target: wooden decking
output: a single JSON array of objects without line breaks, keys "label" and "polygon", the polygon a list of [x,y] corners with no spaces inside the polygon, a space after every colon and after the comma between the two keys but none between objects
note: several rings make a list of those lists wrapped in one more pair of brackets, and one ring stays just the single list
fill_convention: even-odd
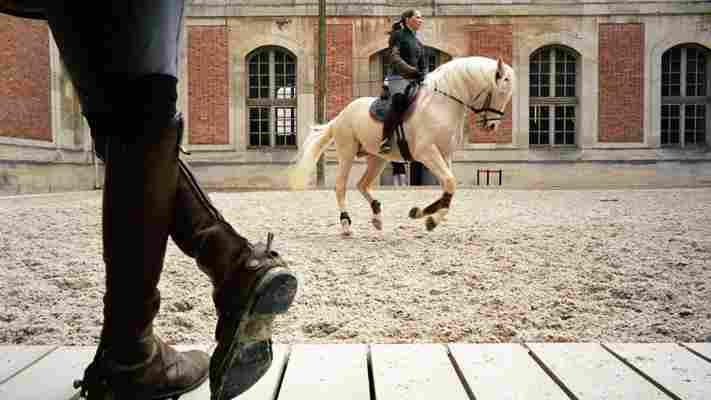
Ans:
[{"label": "wooden decking", "polygon": [[[564,400],[568,399],[641,400],[670,399],[711,400],[711,343],[512,343],[506,344],[385,344],[275,345],[275,361],[265,377],[238,399],[243,400],[319,400],[324,399],[347,400],[412,400],[423,399],[446,400]],[[93,357],[94,347],[22,346],[0,346],[0,400],[66,400],[79,397],[71,382],[82,377],[83,369]],[[209,386],[207,382],[197,390],[182,396],[181,400],[209,399]],[[209,350],[210,345],[200,346],[178,346],[183,349],[198,348]]]}]

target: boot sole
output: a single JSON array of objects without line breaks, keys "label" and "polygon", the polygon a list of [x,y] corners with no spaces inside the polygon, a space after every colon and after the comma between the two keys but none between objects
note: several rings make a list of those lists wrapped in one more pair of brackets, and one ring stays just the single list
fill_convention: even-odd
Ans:
[{"label": "boot sole", "polygon": [[271,365],[273,358],[271,338],[273,320],[277,314],[285,313],[293,302],[297,288],[297,281],[294,275],[284,268],[274,268],[266,273],[256,284],[248,303],[242,312],[237,314],[233,320],[228,322],[228,332],[225,336],[233,338],[227,346],[218,346],[211,357],[210,378],[212,400],[229,400],[249,389],[265,374]]},{"label": "boot sole", "polygon": [[[199,387],[208,379],[208,373],[205,373],[204,376],[190,386],[183,389],[178,390],[171,392],[163,394],[153,394],[149,397],[145,397],[154,400],[166,400],[170,399],[175,400],[179,400],[179,397],[186,393],[190,392],[197,389]],[[129,396],[124,398],[130,398],[138,399],[142,398],[133,391]],[[123,399],[122,395],[118,395],[116,398]]]}]

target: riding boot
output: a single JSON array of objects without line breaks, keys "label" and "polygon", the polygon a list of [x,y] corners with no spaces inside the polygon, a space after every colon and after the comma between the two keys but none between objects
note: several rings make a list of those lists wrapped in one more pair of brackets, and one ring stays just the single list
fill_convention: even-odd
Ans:
[{"label": "riding boot", "polygon": [[163,264],[168,235],[174,221],[178,168],[178,147],[181,130],[177,120],[156,119],[142,114],[117,116],[113,113],[93,119],[92,128],[101,135],[105,160],[105,179],[103,192],[102,227],[106,273],[106,290],[104,298],[104,322],[96,356],[85,372],[84,380],[75,382],[75,387],[81,387],[81,396],[93,400],[116,399],[160,399],[178,396],[199,386],[208,376],[209,356],[201,351],[179,352],[164,343],[153,332],[153,320],[159,310],[160,294],[157,288]]},{"label": "riding boot", "polygon": [[380,154],[388,154],[392,149],[392,139],[393,133],[397,126],[402,120],[402,114],[404,111],[405,96],[401,93],[397,93],[392,96],[392,103],[386,114],[383,125],[383,140],[380,146]]},{"label": "riding boot", "polygon": [[[195,259],[198,266],[213,282],[213,298],[218,316],[215,336],[218,344],[212,356],[210,364],[210,382],[214,399],[229,399],[243,392],[256,383],[267,370],[272,362],[271,333],[271,323],[275,314],[285,313],[292,302],[296,292],[297,281],[279,254],[271,249],[271,234],[266,244],[260,243],[254,245],[237,233],[212,203],[208,195],[202,190],[190,169],[182,160],[178,160],[178,172],[174,221],[169,232],[175,244],[187,255]],[[101,159],[103,137],[94,136],[97,153]]]}]

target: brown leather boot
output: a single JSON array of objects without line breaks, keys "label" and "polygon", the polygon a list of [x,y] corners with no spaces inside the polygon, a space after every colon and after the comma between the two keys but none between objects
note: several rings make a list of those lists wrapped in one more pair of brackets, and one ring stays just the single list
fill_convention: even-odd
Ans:
[{"label": "brown leather boot", "polygon": [[215,334],[217,345],[210,362],[210,381],[212,398],[221,400],[230,399],[249,389],[266,373],[273,359],[271,338],[272,322],[275,315],[286,312],[293,301],[297,287],[297,280],[278,253],[271,249],[273,235],[269,234],[266,244],[259,243],[254,245],[237,233],[210,201],[209,197],[200,187],[187,165],[180,160],[175,225],[171,233],[173,239],[177,246],[188,255],[196,259],[198,265],[212,280],[214,287],[213,297],[218,315],[218,321]]},{"label": "brown leather boot", "polygon": [[[237,233],[212,203],[209,197],[201,188],[187,164],[178,159],[178,174],[174,223],[170,232],[173,241],[185,254],[195,259],[199,268],[209,276],[214,286],[213,297],[218,315],[218,321],[215,334],[217,345],[210,362],[210,383],[214,399],[230,399],[247,390],[265,374],[272,362],[271,327],[275,315],[286,312],[293,301],[297,287],[297,281],[277,252],[271,249],[272,235],[268,236],[267,244],[258,243],[254,245]],[[95,136],[97,155],[103,159],[103,137]]]},{"label": "brown leather boot", "polygon": [[[74,382],[74,388],[81,388],[80,396],[92,400],[113,400],[132,399],[147,400],[172,398],[177,399],[181,395],[198,387],[206,380],[209,357],[205,352],[197,351],[179,352],[166,344],[151,332],[139,341],[124,346],[112,344],[109,350],[99,349],[94,360],[86,370],[83,380]],[[134,359],[128,359],[127,355]]]},{"label": "brown leather boot", "polygon": [[209,357],[202,351],[178,352],[161,341],[152,332],[152,322],[159,309],[160,295],[157,287],[162,268],[169,231],[173,227],[178,176],[178,147],[181,130],[180,121],[176,120],[162,126],[155,125],[148,127],[146,122],[128,121],[94,121],[91,129],[105,134],[105,177],[102,215],[103,225],[104,260],[106,265],[106,292],[104,298],[104,322],[100,343],[94,360],[85,372],[84,380],[75,383],[81,389],[81,395],[90,399],[161,399],[182,394],[200,385],[208,377]]}]

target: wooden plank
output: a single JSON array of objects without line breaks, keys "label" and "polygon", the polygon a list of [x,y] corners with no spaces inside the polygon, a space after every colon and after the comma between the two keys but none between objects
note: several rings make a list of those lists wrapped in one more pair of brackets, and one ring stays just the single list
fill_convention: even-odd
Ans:
[{"label": "wooden plank", "polygon": [[0,346],[0,384],[1,384],[23,369],[28,367],[37,360],[41,358],[51,351],[57,348],[57,346],[30,346],[8,345]]},{"label": "wooden plank", "polygon": [[708,400],[711,396],[711,364],[678,345],[674,343],[615,343],[605,345],[653,380],[680,398],[687,400]]},{"label": "wooden plank", "polygon": [[711,360],[711,343],[707,342],[705,343],[684,343],[684,345],[707,359],[707,360]]},{"label": "wooden plank", "polygon": [[94,346],[83,346],[81,347],[61,347],[53,351],[29,368],[16,375],[0,386],[0,399],[27,400],[41,399],[46,400],[68,400],[78,391],[72,387],[74,380],[82,379],[84,370],[92,360],[96,349]]},{"label": "wooden plank", "polygon": [[450,344],[449,349],[458,365],[474,396],[478,400],[516,400],[520,399],[537,400],[569,400],[565,393],[528,354],[528,350],[518,344],[510,344]]},{"label": "wooden plank", "polygon": [[370,394],[367,361],[367,346],[362,344],[329,344],[325,345],[293,345],[279,395],[279,400],[329,400],[333,399],[346,400],[370,400]]},{"label": "wooden plank", "polygon": [[448,357],[446,346],[437,344],[373,344],[371,348],[372,367],[375,392],[375,398],[382,400],[409,400],[426,399],[469,400],[468,396]]},{"label": "wooden plank", "polygon": [[664,400],[670,400],[663,392],[616,358],[598,344],[592,343],[529,343],[528,346],[536,357],[541,360],[554,375],[580,400],[617,400],[640,399],[651,400],[655,399]]}]

